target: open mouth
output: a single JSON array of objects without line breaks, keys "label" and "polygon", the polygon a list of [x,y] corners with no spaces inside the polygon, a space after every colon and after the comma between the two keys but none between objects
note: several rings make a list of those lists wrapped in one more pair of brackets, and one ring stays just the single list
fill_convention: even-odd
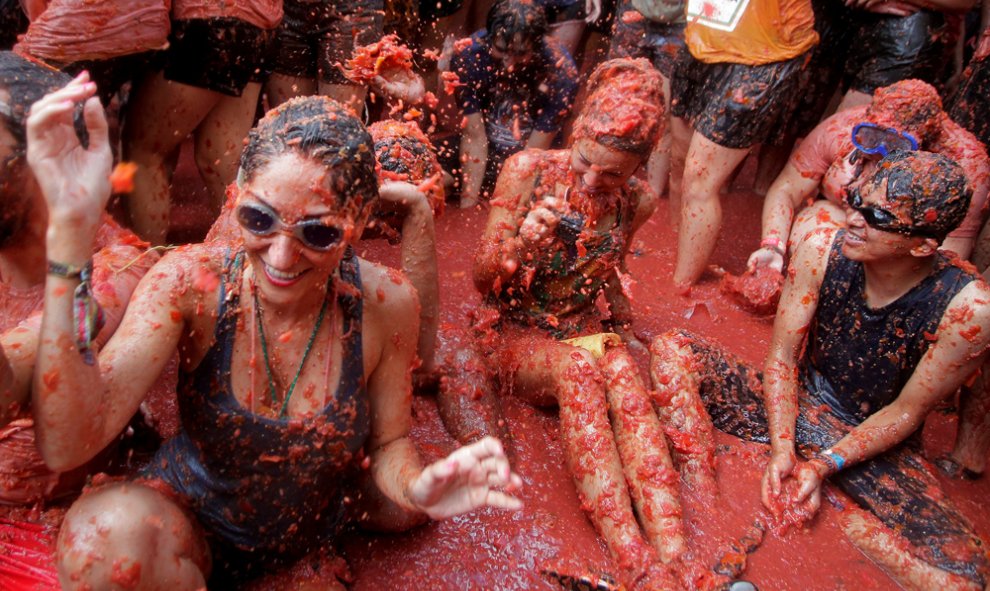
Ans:
[{"label": "open mouth", "polygon": [[286,287],[292,285],[298,281],[305,271],[290,273],[278,270],[265,263],[264,266],[264,270],[266,277],[271,284],[280,287]]}]

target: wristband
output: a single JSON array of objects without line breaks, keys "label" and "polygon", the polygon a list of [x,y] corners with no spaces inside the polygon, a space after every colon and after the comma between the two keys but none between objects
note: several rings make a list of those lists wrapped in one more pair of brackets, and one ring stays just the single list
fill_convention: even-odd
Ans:
[{"label": "wristband", "polygon": [[87,261],[83,266],[78,266],[66,264],[48,260],[47,263],[47,274],[67,279],[81,279],[85,272],[88,277],[92,272],[92,260]]},{"label": "wristband", "polygon": [[833,473],[841,471],[847,461],[841,455],[831,450],[825,450],[818,455],[818,457],[833,469]]},{"label": "wristband", "polygon": [[781,242],[779,238],[775,236],[772,236],[761,240],[760,245],[761,248],[768,248],[775,251],[783,258],[786,254],[785,249],[781,246]]}]

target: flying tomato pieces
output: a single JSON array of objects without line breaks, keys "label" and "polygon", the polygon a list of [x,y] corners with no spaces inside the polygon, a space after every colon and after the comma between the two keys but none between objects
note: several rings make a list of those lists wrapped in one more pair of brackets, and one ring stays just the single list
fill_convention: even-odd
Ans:
[{"label": "flying tomato pieces", "polygon": [[134,177],[138,168],[138,164],[131,162],[120,162],[114,168],[109,177],[112,192],[116,194],[125,193],[131,193],[134,189]]}]

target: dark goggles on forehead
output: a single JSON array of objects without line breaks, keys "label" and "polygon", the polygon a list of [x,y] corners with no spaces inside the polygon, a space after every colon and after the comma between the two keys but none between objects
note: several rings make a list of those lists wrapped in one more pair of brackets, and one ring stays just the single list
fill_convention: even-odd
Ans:
[{"label": "dark goggles on forehead", "polygon": [[339,227],[326,224],[316,219],[306,220],[292,224],[285,224],[273,210],[261,204],[242,204],[237,209],[236,216],[240,225],[249,232],[257,236],[266,237],[279,232],[288,232],[308,248],[319,251],[328,251],[342,240],[343,232]]},{"label": "dark goggles on forehead", "polygon": [[878,230],[911,236],[934,237],[926,229],[901,223],[895,214],[889,211],[873,205],[864,205],[861,194],[859,189],[851,189],[846,196],[846,203],[852,209],[860,213],[868,225]]},{"label": "dark goggles on forehead", "polygon": [[896,150],[902,150],[913,151],[918,149],[919,145],[917,140],[911,134],[891,128],[884,127],[868,122],[863,122],[854,126],[851,136],[852,143],[858,150],[864,153],[884,157]]}]

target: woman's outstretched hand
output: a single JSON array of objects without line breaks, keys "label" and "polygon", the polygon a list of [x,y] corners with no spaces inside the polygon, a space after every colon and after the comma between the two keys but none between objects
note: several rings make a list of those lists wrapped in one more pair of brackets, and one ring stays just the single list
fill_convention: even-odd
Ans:
[{"label": "woman's outstretched hand", "polygon": [[409,498],[421,510],[434,519],[442,519],[462,514],[483,506],[490,506],[508,510],[516,510],[522,507],[522,502],[510,494],[522,486],[522,479],[512,472],[500,441],[489,436],[472,444],[459,448],[444,459],[440,460],[425,468],[409,489]]},{"label": "woman's outstretched hand", "polygon": [[[108,138],[108,127],[103,108],[96,96],[96,85],[90,81],[88,73],[83,72],[64,87],[45,96],[33,105],[27,123],[28,150],[27,157],[48,206],[50,226],[67,225],[75,229],[90,231],[94,236],[111,192],[109,177],[113,160]],[[74,128],[74,114],[78,104],[83,104],[83,116],[89,137],[87,148],[83,146]]]}]

